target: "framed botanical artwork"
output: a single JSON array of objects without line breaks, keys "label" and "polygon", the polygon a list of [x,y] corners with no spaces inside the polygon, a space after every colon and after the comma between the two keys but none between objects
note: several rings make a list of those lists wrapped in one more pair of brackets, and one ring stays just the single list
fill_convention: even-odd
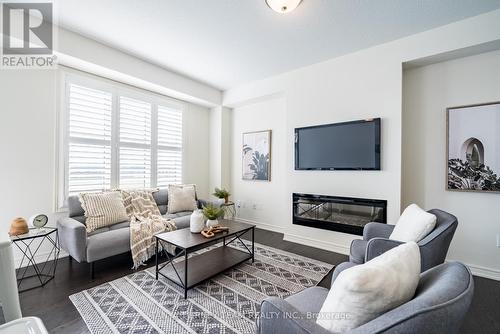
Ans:
[{"label": "framed botanical artwork", "polygon": [[243,133],[242,158],[242,176],[243,180],[252,180],[271,181],[271,130],[267,130],[265,131],[260,131]]},{"label": "framed botanical artwork", "polygon": [[447,189],[458,191],[500,192],[500,102],[489,103],[448,108],[447,113]]}]

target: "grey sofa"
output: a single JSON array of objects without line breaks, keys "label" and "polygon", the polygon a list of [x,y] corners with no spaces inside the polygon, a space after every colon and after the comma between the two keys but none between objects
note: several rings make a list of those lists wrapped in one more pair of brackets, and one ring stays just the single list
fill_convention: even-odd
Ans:
[{"label": "grey sofa", "polygon": [[[94,277],[94,262],[98,260],[130,251],[129,221],[125,221],[111,226],[102,228],[89,233],[86,232],[84,211],[79,200],[78,196],[70,196],[68,199],[69,217],[59,219],[57,223],[60,245],[62,249],[68,252],[69,256],[79,262],[87,262],[91,264],[91,276]],[[178,229],[189,227],[191,211],[180,212],[175,214],[171,214],[167,213],[168,196],[167,189],[160,189],[159,191],[152,194],[162,215],[165,217],[173,219]],[[200,208],[208,202],[198,199],[198,207]]]},{"label": "grey sofa", "polygon": [[[458,224],[458,220],[455,216],[441,210],[434,209],[428,211],[437,217],[436,225],[433,231],[423,239],[417,243],[419,246],[421,254],[421,273],[444,262],[452,239]],[[349,261],[357,264],[361,264],[368,261],[381,254],[403,243],[401,242],[388,239],[393,230],[395,225],[376,223],[372,222],[367,224],[364,228],[362,240],[356,239],[351,244]]]},{"label": "grey sofa", "polygon": [[[352,334],[399,333],[418,333],[437,334],[445,333],[449,334],[458,333],[464,317],[468,310],[472,300],[474,287],[472,275],[467,267],[458,262],[449,262],[437,266],[421,274],[419,283],[414,298],[410,301],[346,333]],[[257,321],[257,334],[332,334],[316,323],[315,318],[310,316],[319,312],[329,291],[328,289],[320,287],[312,287],[289,297],[284,300],[274,297],[264,300],[261,306],[261,316]],[[341,271],[355,265],[349,262],[340,265],[335,269],[332,279],[333,282]]]}]

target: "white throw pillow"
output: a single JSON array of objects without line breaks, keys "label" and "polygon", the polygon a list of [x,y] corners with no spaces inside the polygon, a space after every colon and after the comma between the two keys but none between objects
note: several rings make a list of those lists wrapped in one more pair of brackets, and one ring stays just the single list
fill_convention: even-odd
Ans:
[{"label": "white throw pillow", "polygon": [[196,192],[195,185],[192,184],[188,185],[169,185],[168,190],[168,213],[172,214],[183,211],[192,211],[197,209]]},{"label": "white throw pillow", "polygon": [[369,261],[364,264],[355,266],[342,271],[334,282],[318,315],[317,324],[334,333],[341,333],[358,327],[376,318],[386,312],[412,299],[419,281],[420,269],[420,253],[418,245],[414,241],[396,247]]},{"label": "white throw pillow", "polygon": [[418,242],[430,233],[434,228],[436,224],[436,216],[425,211],[415,204],[410,204],[403,212],[389,238],[390,239],[405,242],[413,241]]}]

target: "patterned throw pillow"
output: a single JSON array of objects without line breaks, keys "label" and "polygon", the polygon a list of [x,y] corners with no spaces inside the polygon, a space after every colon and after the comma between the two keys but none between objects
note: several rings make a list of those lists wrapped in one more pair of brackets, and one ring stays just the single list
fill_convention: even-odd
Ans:
[{"label": "patterned throw pillow", "polygon": [[192,184],[188,185],[169,185],[168,190],[168,213],[171,214],[184,211],[192,211],[197,209],[196,192],[195,185]]},{"label": "patterned throw pillow", "polygon": [[114,192],[92,193],[81,193],[79,197],[85,213],[86,221],[86,229],[88,233],[100,228],[129,220],[120,192],[112,191]]},{"label": "patterned throw pillow", "polygon": [[138,214],[142,217],[161,216],[160,212],[152,194],[153,190],[121,190],[124,205],[128,216],[131,217],[134,213]]}]

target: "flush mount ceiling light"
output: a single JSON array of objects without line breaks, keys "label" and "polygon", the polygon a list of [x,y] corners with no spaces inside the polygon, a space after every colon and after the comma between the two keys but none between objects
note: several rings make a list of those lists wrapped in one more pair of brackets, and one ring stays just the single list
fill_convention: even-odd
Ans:
[{"label": "flush mount ceiling light", "polygon": [[267,5],[272,9],[277,12],[283,14],[288,13],[292,11],[300,4],[301,0],[266,0]]}]

